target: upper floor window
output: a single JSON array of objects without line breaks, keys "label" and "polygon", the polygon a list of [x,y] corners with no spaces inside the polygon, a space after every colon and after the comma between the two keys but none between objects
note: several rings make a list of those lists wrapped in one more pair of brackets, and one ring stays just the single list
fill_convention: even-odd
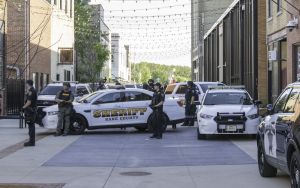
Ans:
[{"label": "upper floor window", "polygon": [[272,14],[273,8],[272,10],[273,0],[268,0],[268,18],[271,18],[273,13]]},{"label": "upper floor window", "polygon": [[63,64],[73,64],[73,49],[60,49],[60,62],[58,63]]},{"label": "upper floor window", "polygon": [[60,8],[62,11],[62,5],[63,7],[62,2],[64,0],[59,0],[60,2]]},{"label": "upper floor window", "polygon": [[281,12],[282,2],[282,0],[277,0],[277,12]]},{"label": "upper floor window", "polygon": [[65,0],[65,12],[67,15],[68,11],[68,0]]},{"label": "upper floor window", "polygon": [[70,0],[70,16],[72,19],[73,15],[73,0]]}]

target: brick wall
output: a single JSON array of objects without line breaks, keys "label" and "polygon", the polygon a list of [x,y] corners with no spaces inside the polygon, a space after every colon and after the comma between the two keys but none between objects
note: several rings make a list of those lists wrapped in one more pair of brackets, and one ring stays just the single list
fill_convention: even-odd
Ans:
[{"label": "brick wall", "polygon": [[265,105],[268,101],[268,78],[267,74],[268,70],[267,53],[266,36],[266,19],[265,21],[266,15],[266,1],[258,1],[257,5],[258,7],[257,11],[258,15],[257,14],[258,21],[257,19],[258,26],[257,24],[258,30],[258,34],[257,38],[258,42],[258,51],[257,49],[258,55],[258,59],[257,57],[258,63],[258,80],[257,78],[258,86],[258,99],[262,101]]},{"label": "brick wall", "polygon": [[[266,14],[267,22],[267,35],[269,35],[277,32],[281,30],[286,26],[288,18],[288,13],[282,9],[281,10],[279,13],[277,10],[277,6],[273,1],[272,6],[272,17],[268,18],[268,3],[266,6],[266,10],[267,10]],[[282,6],[285,10],[287,7],[287,3],[283,0],[282,1]],[[266,0],[267,3],[270,0]]]},{"label": "brick wall", "polygon": [[[295,48],[295,46],[299,46],[300,44],[300,29],[298,25],[298,28],[294,29],[292,32],[288,31],[287,38],[287,72],[289,73],[287,76],[287,82],[290,83],[295,82],[296,80],[296,68],[297,70],[296,64],[297,58],[295,53],[293,53]],[[288,5],[287,8],[289,12],[293,13],[294,16],[299,19],[300,22],[299,12],[292,7]],[[290,4],[291,3],[299,9],[300,9],[300,1],[298,0],[289,0]],[[289,15],[288,16],[288,20],[293,20],[293,16]],[[288,21],[285,23],[287,24]]]}]

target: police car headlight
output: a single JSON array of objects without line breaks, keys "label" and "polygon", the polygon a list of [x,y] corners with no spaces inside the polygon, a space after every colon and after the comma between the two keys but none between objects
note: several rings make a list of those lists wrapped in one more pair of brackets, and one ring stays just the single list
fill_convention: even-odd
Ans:
[{"label": "police car headlight", "polygon": [[253,115],[248,115],[248,118],[251,119],[255,119],[259,117],[259,115],[257,114],[251,114]]},{"label": "police car headlight", "polygon": [[213,116],[201,113],[200,116],[201,118],[205,119],[209,119],[213,118]]},{"label": "police car headlight", "polygon": [[48,112],[48,116],[58,115],[59,112],[57,111],[51,111],[53,112]]}]

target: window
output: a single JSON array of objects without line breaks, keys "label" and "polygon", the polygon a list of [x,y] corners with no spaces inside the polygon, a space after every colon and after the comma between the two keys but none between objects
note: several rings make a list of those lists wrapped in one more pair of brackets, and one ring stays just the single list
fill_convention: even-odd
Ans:
[{"label": "window", "polygon": [[72,19],[73,15],[73,0],[70,0],[70,16]]},{"label": "window", "polygon": [[73,64],[73,49],[60,49],[60,64]]},{"label": "window", "polygon": [[171,84],[173,85],[168,85],[166,89],[165,94],[172,94],[176,86],[175,84]]},{"label": "window", "polygon": [[71,81],[71,72],[67,70],[64,70],[64,81]]},{"label": "window", "polygon": [[65,12],[67,15],[68,11],[68,2],[67,1],[69,0],[65,0]]},{"label": "window", "polygon": [[282,2],[282,0],[277,0],[277,12],[281,12]]},{"label": "window", "polygon": [[286,101],[292,89],[290,88],[289,88],[285,90],[280,96],[276,102],[275,106],[274,107],[274,113],[279,113],[284,111],[284,106],[285,108]]},{"label": "window", "polygon": [[[60,86],[55,86],[51,85],[53,86],[50,85],[49,87],[49,85],[45,87],[40,93],[40,95],[56,95],[59,91],[63,90],[63,86],[62,85]],[[74,93],[75,89],[75,87],[73,86],[71,86],[71,92]]]},{"label": "window", "polygon": [[[101,103],[111,103],[122,102],[122,98],[124,97],[121,97],[121,93],[117,92],[119,93],[112,93],[105,95],[99,99],[97,101]],[[124,96],[124,93],[123,94]]]},{"label": "window", "polygon": [[57,5],[57,0],[52,1],[54,2],[54,5]]},{"label": "window", "polygon": [[273,0],[268,0],[268,18],[271,18],[272,17],[272,13],[273,9],[272,10]]},{"label": "window", "polygon": [[57,74],[56,77],[56,81],[60,81],[60,74]]},{"label": "window", "polygon": [[181,85],[178,87],[178,91],[177,89],[176,94],[185,94],[185,93],[187,89],[187,85]]},{"label": "window", "polygon": [[125,101],[144,101],[151,100],[152,98],[152,97],[144,93],[138,92],[126,92],[125,95]]},{"label": "window", "polygon": [[60,8],[62,11],[62,1],[64,0],[59,0],[60,2]]},{"label": "window", "polygon": [[289,97],[285,106],[284,111],[286,113],[294,113],[294,111],[295,105],[299,96],[300,89],[298,88],[294,88],[290,95],[289,96]]}]

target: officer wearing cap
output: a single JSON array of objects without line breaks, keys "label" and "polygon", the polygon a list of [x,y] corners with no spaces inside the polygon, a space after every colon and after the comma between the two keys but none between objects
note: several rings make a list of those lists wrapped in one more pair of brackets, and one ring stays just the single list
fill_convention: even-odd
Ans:
[{"label": "officer wearing cap", "polygon": [[192,81],[188,81],[187,84],[187,89],[185,93],[185,121],[183,125],[181,126],[194,126],[194,119],[196,111],[196,106],[194,102],[197,94],[196,90],[194,88],[194,83]]},{"label": "officer wearing cap", "polygon": [[28,123],[29,135],[29,141],[25,143],[24,144],[25,147],[30,146],[35,146],[35,125],[37,101],[37,93],[33,86],[33,81],[31,80],[27,80],[26,83],[27,90],[26,99],[24,106],[22,108],[25,114],[25,120],[27,125]]},{"label": "officer wearing cap", "polygon": [[143,89],[150,91],[155,92],[154,85],[154,80],[153,79],[149,79],[148,82],[148,84],[144,84],[143,87]]},{"label": "officer wearing cap", "polygon": [[63,90],[62,90],[59,92],[57,94],[55,99],[58,104],[59,111],[58,118],[58,123],[56,132],[56,136],[59,136],[63,134],[63,136],[64,136],[68,135],[69,131],[70,123],[70,118],[73,108],[72,101],[73,103],[74,97],[70,89],[70,83],[64,83],[63,86]]},{"label": "officer wearing cap", "polygon": [[152,118],[153,135],[149,138],[153,138],[162,139],[163,127],[163,106],[165,98],[163,91],[161,89],[161,85],[160,83],[156,83],[155,85],[154,83],[154,92],[152,100],[151,105],[150,105],[153,110]]}]

